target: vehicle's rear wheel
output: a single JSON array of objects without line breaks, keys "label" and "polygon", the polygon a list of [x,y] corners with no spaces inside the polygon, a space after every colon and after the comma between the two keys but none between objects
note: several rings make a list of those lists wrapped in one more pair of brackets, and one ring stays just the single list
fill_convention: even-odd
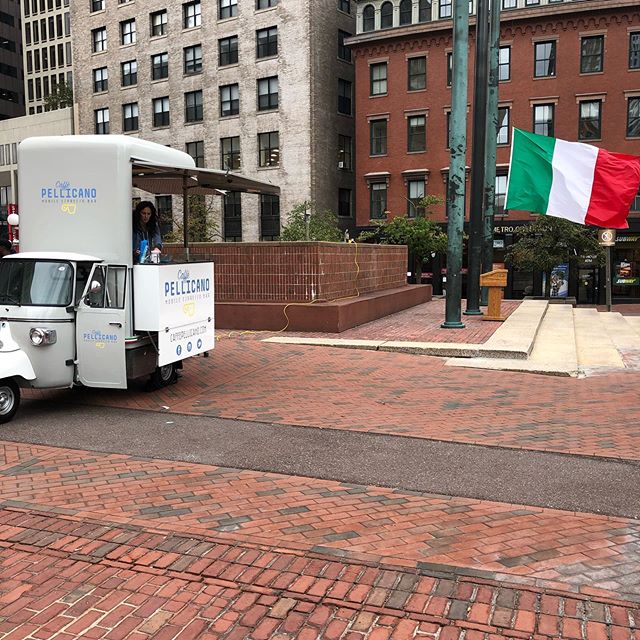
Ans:
[{"label": "vehicle's rear wheel", "polygon": [[150,377],[150,383],[153,388],[158,389],[174,383],[177,381],[177,372],[175,363],[157,367]]},{"label": "vehicle's rear wheel", "polygon": [[0,380],[0,424],[4,424],[12,420],[20,405],[20,389],[16,382],[13,379],[8,378]]}]

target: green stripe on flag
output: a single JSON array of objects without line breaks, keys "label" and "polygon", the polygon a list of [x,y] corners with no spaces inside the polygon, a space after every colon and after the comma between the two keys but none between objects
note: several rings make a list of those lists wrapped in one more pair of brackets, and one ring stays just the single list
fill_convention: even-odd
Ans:
[{"label": "green stripe on flag", "polygon": [[505,208],[543,213],[547,212],[553,177],[552,161],[556,142],[555,138],[530,133],[514,128],[512,148]]}]

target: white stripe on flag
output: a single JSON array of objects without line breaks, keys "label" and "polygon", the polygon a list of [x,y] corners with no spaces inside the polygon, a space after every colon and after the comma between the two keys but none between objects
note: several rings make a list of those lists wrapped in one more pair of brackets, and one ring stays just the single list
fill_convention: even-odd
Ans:
[{"label": "white stripe on flag", "polygon": [[553,178],[547,213],[549,215],[566,219],[583,224],[586,216],[590,201],[598,149],[594,146],[580,143],[568,142],[557,139],[552,160]]}]

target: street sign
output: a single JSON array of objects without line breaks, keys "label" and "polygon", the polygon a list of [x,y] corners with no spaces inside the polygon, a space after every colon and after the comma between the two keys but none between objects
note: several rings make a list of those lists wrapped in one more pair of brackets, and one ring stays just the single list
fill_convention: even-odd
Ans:
[{"label": "street sign", "polygon": [[606,247],[610,247],[615,245],[616,237],[616,229],[599,229],[598,232],[598,241],[600,245]]}]

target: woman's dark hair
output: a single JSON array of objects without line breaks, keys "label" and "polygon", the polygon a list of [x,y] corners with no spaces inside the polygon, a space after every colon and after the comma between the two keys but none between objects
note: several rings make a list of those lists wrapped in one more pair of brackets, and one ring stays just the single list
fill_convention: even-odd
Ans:
[{"label": "woman's dark hair", "polygon": [[136,206],[133,213],[133,228],[136,229],[140,227],[140,214],[143,209],[148,208],[151,210],[151,216],[147,224],[147,228],[152,230],[160,228],[155,205],[149,201],[141,201]]}]

